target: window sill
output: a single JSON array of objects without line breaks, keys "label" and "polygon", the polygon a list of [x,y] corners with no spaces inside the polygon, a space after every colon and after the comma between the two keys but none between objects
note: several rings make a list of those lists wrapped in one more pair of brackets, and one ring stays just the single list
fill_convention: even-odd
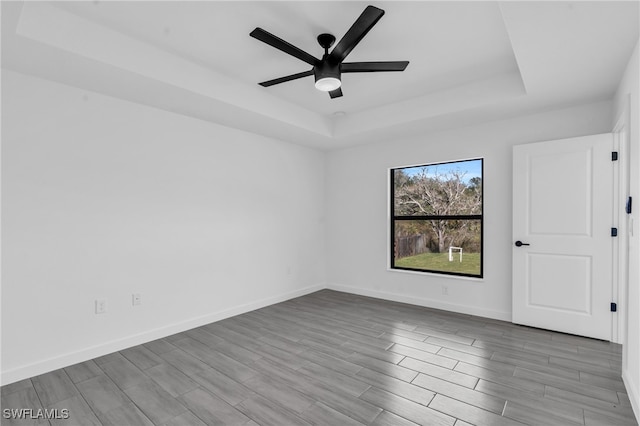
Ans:
[{"label": "window sill", "polygon": [[387,271],[391,272],[395,272],[411,274],[415,275],[435,277],[442,278],[462,280],[480,282],[484,282],[484,277],[476,277],[456,275],[444,274],[432,272],[424,271],[415,271],[411,270],[399,269],[387,267]]}]

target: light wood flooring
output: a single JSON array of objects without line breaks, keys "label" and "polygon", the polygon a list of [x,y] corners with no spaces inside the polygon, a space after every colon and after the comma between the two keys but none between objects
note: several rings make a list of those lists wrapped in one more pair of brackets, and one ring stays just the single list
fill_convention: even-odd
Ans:
[{"label": "light wood flooring", "polygon": [[515,325],[509,323],[325,290],[301,297],[2,387],[3,416],[12,408],[50,409],[69,410],[69,420],[28,420],[2,419],[2,425],[42,424],[61,425],[308,425],[348,426],[353,425],[403,426],[414,425],[637,425],[621,377],[620,345]]}]

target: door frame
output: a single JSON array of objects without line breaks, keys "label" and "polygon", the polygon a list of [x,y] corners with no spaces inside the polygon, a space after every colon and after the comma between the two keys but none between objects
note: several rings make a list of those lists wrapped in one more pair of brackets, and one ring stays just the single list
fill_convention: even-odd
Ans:
[{"label": "door frame", "polygon": [[619,154],[618,159],[614,164],[613,189],[614,202],[612,215],[614,224],[618,229],[618,241],[613,247],[613,254],[612,299],[618,306],[617,316],[612,323],[612,342],[621,344],[625,344],[627,340],[628,299],[627,298],[629,282],[628,276],[629,264],[629,236],[628,215],[625,210],[626,201],[629,196],[630,178],[629,105],[629,96],[626,97],[622,111],[618,117],[612,131],[614,148]]}]

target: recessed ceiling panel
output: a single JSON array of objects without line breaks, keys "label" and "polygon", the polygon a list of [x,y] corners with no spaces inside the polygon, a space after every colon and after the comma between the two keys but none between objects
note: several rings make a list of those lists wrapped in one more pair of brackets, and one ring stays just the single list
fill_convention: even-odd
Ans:
[{"label": "recessed ceiling panel", "polygon": [[[410,66],[402,73],[360,73],[343,75],[343,98],[331,100],[326,94],[320,93],[313,87],[313,77],[265,88],[269,93],[315,112],[328,115],[337,110],[353,113],[419,96],[517,70],[515,59],[498,5],[494,2],[383,2],[375,5],[385,10],[385,14],[348,57],[348,61],[410,60]],[[255,85],[259,82],[308,70],[309,65],[250,37],[248,33],[256,27],[260,27],[317,57],[324,52],[315,39],[320,33],[328,32],[340,39],[367,6],[367,2],[168,2],[56,2],[56,6],[146,42],[247,84]]]},{"label": "recessed ceiling panel", "polygon": [[348,61],[411,61],[405,72],[343,74],[343,97],[333,99],[314,88],[312,76],[263,89],[258,82],[309,70],[311,66],[248,36],[258,26],[319,58],[323,52],[315,38],[321,33],[328,32],[340,39],[369,3],[354,1],[93,1],[2,2],[2,67],[181,114],[297,143],[327,149],[412,136],[421,133],[610,99],[618,85],[638,38],[638,2],[524,2],[384,1],[373,4],[387,12],[348,56]]}]

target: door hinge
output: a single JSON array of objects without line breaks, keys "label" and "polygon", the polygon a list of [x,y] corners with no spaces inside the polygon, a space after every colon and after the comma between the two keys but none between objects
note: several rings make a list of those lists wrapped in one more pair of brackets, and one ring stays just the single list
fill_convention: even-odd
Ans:
[{"label": "door hinge", "polygon": [[611,230],[611,237],[617,237],[618,233],[618,229],[614,227],[612,227]]},{"label": "door hinge", "polygon": [[610,308],[611,312],[617,312],[617,303],[613,302],[610,304]]},{"label": "door hinge", "polygon": [[617,161],[618,159],[618,153],[617,151],[613,151],[612,153],[611,151],[611,160],[613,161]]}]

